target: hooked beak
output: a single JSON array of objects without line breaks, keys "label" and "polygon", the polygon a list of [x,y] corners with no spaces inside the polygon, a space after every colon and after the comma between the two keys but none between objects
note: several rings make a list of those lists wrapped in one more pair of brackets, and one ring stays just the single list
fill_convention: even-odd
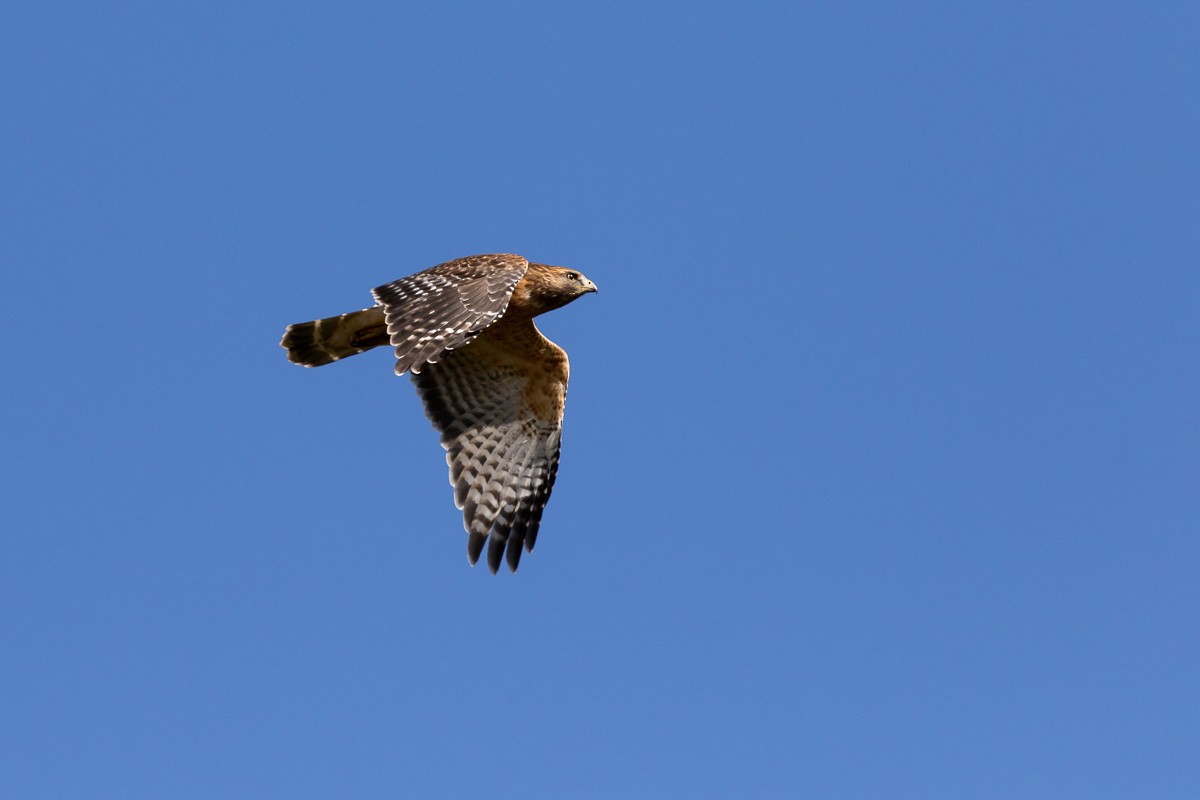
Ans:
[{"label": "hooked beak", "polygon": [[585,293],[587,292],[598,293],[598,289],[594,282],[589,279],[585,279]]}]

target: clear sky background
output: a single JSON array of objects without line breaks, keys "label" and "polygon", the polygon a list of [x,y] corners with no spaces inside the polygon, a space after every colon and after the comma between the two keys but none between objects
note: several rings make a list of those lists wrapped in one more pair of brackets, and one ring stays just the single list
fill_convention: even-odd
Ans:
[{"label": "clear sky background", "polygon": [[[1194,3],[40,3],[0,10],[0,257],[5,273],[0,595],[0,795],[7,798],[446,797],[1194,798],[1200,795],[1200,226],[1200,13]],[[542,330],[569,351],[573,370],[560,475],[537,546],[515,576],[470,568],[437,437],[385,351],[313,371],[290,366],[277,343],[286,324],[368,306],[372,287],[457,256],[498,250],[582,269],[602,290],[545,319]]]}]

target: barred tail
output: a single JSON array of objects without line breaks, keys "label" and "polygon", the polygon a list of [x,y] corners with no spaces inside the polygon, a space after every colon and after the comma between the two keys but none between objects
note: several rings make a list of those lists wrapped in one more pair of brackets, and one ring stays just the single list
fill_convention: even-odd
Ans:
[{"label": "barred tail", "polygon": [[306,367],[320,366],[359,353],[377,346],[388,345],[389,341],[383,307],[377,306],[372,308],[323,319],[288,326],[280,345],[287,349],[289,360]]}]

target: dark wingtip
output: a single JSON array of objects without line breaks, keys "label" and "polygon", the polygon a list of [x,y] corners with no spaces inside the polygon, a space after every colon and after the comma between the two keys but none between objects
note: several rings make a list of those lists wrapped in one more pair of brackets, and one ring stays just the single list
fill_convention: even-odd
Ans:
[{"label": "dark wingtip", "polygon": [[493,574],[497,574],[504,552],[506,543],[505,539],[493,534],[490,540],[487,559],[489,569]]},{"label": "dark wingtip", "polygon": [[506,561],[511,572],[516,573],[522,553],[522,542],[518,537],[511,537],[506,550]]},{"label": "dark wingtip", "polygon": [[484,544],[487,540],[486,536],[470,531],[469,535],[467,551],[470,565],[474,566],[477,562],[482,551]]}]

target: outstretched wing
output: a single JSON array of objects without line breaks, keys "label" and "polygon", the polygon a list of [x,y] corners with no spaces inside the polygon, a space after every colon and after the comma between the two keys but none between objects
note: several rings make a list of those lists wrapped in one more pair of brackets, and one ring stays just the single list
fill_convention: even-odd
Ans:
[{"label": "outstretched wing", "polygon": [[499,324],[467,346],[443,354],[441,360],[411,375],[430,419],[441,434],[457,505],[463,512],[470,564],[474,564],[488,541],[488,566],[494,574],[505,554],[510,570],[515,571],[523,548],[532,551],[541,517],[554,483],[559,456],[562,416],[569,369],[566,354],[539,333],[530,319]]},{"label": "outstretched wing", "polygon": [[445,354],[470,342],[505,312],[514,289],[529,267],[527,260],[520,256],[509,254],[489,254],[456,259],[374,289],[372,294],[384,309],[388,335],[396,353],[396,374],[420,372],[424,365],[436,362]]}]

